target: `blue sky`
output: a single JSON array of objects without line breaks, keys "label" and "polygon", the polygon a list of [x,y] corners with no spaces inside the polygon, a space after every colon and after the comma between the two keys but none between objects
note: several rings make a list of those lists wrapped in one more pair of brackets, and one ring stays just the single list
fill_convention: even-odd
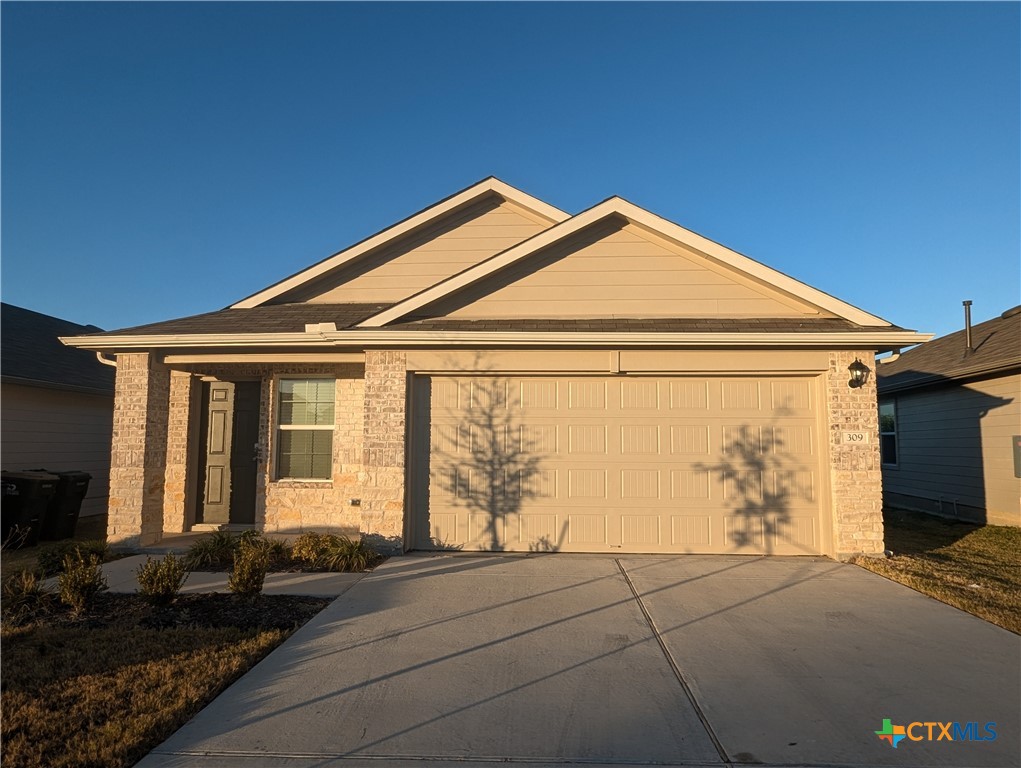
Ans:
[{"label": "blue sky", "polygon": [[2,295],[5,302],[109,329],[219,309],[335,252],[490,174],[572,213],[615,194],[899,325],[943,335],[962,325],[961,299],[973,299],[975,320],[987,319],[1021,302],[1021,9],[1019,3],[632,3],[309,3],[2,3]]}]

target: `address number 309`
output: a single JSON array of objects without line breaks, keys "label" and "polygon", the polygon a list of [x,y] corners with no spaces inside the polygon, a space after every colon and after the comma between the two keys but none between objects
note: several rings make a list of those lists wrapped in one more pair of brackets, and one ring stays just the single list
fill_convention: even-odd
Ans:
[{"label": "address number 309", "polygon": [[867,444],[869,441],[867,432],[843,432],[843,442],[846,444]]}]

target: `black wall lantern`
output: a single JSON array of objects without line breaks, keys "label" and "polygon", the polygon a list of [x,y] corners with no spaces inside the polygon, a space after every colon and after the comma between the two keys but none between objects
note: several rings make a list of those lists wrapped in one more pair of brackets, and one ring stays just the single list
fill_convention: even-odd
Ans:
[{"label": "black wall lantern", "polygon": [[849,367],[850,377],[848,384],[850,388],[858,388],[863,386],[867,381],[871,370],[857,358]]}]

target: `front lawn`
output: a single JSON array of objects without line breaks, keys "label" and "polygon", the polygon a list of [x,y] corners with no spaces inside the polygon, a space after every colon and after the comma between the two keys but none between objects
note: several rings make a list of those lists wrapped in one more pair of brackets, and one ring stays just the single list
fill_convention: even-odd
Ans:
[{"label": "front lawn", "polygon": [[894,554],[886,559],[859,557],[852,560],[858,565],[1011,631],[1021,634],[1021,528],[1001,526],[982,526],[899,510],[886,510],[884,514],[886,546]]},{"label": "front lawn", "polygon": [[3,627],[0,666],[2,709],[2,765],[6,768],[116,768],[131,766],[177,730],[217,695],[330,602],[324,599],[264,595],[254,600],[220,594],[179,596],[170,607],[150,607],[139,595],[100,594],[85,615],[74,619],[53,595],[42,596],[35,622],[21,627]]}]

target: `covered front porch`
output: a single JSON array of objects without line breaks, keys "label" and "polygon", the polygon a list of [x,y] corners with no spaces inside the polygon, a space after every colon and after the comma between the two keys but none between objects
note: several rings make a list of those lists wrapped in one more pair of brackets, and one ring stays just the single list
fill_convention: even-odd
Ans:
[{"label": "covered front porch", "polygon": [[125,549],[151,546],[172,535],[226,527],[289,534],[310,530],[379,536],[399,548],[404,536],[404,423],[406,376],[403,353],[384,351],[334,352],[316,355],[274,354],[166,354],[134,351],[118,354],[107,539],[112,546]]}]

